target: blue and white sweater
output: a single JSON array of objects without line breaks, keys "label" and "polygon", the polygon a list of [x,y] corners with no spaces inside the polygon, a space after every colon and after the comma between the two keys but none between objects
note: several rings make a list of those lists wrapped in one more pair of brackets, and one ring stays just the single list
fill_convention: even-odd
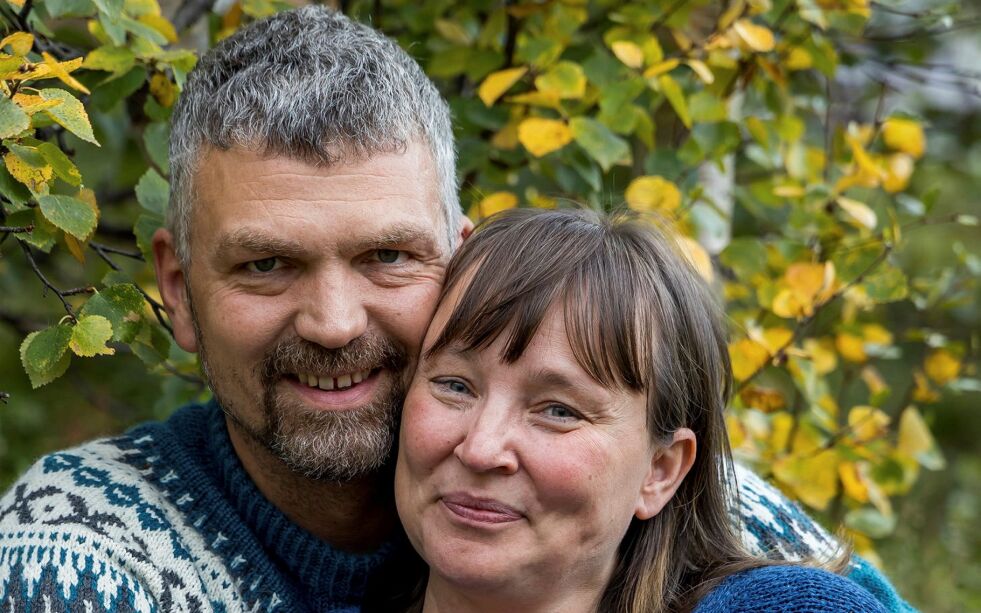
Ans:
[{"label": "blue and white sweater", "polygon": [[[395,550],[391,543],[372,554],[342,553],[294,524],[259,492],[234,453],[221,409],[213,403],[183,407],[165,422],[143,424],[120,436],[99,440],[43,457],[0,498],[0,612],[15,611],[358,611],[370,577]],[[836,541],[774,489],[746,469],[737,469],[743,540],[752,552],[791,560],[806,556],[826,557],[836,549]],[[890,611],[911,611],[879,573],[857,558],[849,576],[871,592]]]}]

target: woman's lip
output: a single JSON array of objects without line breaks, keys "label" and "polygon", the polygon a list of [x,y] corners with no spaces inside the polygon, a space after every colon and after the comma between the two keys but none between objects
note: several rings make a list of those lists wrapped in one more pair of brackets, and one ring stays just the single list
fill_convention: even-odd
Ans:
[{"label": "woman's lip", "polygon": [[460,492],[455,492],[441,496],[441,502],[451,513],[463,519],[481,523],[506,523],[520,520],[525,516],[516,509],[502,502],[493,499],[476,496]]}]

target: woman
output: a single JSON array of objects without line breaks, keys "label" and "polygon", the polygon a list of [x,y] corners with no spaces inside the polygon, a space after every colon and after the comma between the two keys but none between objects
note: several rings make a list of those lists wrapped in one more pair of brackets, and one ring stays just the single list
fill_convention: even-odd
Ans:
[{"label": "woman", "polygon": [[724,327],[713,297],[670,241],[653,228],[626,217],[603,218],[588,212],[517,210],[497,216],[482,225],[455,256],[405,404],[396,477],[396,501],[408,538],[430,568],[427,584],[414,603],[426,611],[583,611],[650,612],[688,610],[774,609],[788,603],[815,611],[814,597],[836,610],[881,610],[868,593],[844,579],[816,569],[771,566],[745,555],[732,531],[727,513],[729,452],[722,412],[730,393],[731,378]]}]

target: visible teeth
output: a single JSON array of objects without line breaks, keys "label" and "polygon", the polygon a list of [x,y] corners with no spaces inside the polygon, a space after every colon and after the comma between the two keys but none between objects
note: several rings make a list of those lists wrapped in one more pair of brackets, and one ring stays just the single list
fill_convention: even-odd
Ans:
[{"label": "visible teeth", "polygon": [[313,387],[317,387],[318,383],[318,379],[317,376],[313,375],[307,375],[307,381],[309,386]]},{"label": "visible teeth", "polygon": [[319,385],[320,389],[327,390],[334,390],[334,379],[328,376],[326,377],[319,377]]},{"label": "visible teeth", "polygon": [[360,383],[364,378],[363,373],[361,372],[354,372],[351,377],[354,384],[355,383]]},{"label": "visible teeth", "polygon": [[337,388],[343,388],[350,387],[352,383],[352,380],[350,375],[345,374],[337,377]]}]

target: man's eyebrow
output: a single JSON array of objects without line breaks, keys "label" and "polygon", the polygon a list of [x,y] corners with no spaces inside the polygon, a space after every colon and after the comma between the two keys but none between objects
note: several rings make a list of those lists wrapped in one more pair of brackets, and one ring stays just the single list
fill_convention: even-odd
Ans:
[{"label": "man's eyebrow", "polygon": [[215,250],[219,253],[234,250],[244,250],[257,253],[267,253],[290,257],[297,257],[306,253],[302,246],[295,242],[278,237],[268,235],[260,231],[242,228],[223,235],[217,240]]},{"label": "man's eyebrow", "polygon": [[417,225],[404,224],[389,227],[377,234],[364,237],[357,237],[352,243],[352,249],[356,251],[366,251],[377,249],[390,248],[401,245],[412,245],[434,252],[437,248],[437,242],[433,231]]}]

